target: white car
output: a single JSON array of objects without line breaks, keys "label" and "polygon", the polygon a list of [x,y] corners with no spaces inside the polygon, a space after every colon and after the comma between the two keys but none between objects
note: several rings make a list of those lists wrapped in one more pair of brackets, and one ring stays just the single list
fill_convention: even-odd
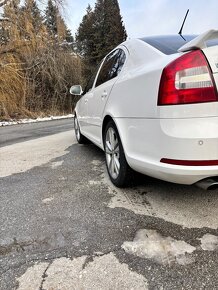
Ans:
[{"label": "white car", "polygon": [[[218,177],[218,95],[217,91],[218,83],[218,31],[211,30],[199,36],[184,36],[185,40],[180,35],[151,37],[129,40],[121,44],[106,56],[98,67],[96,73],[91,78],[83,93],[81,86],[74,86],[70,89],[71,94],[82,95],[75,108],[75,131],[78,142],[83,143],[88,139],[105,151],[107,168],[111,181],[118,187],[126,186],[132,177],[133,170],[156,178],[175,183],[184,184],[192,184],[200,181],[199,185],[206,187],[218,184],[216,178],[212,180],[207,180],[208,177]],[[205,179],[208,186],[205,186]]]}]

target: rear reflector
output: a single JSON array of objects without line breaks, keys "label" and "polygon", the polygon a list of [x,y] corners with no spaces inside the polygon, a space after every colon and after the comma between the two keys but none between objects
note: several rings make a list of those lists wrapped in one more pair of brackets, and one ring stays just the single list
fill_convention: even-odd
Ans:
[{"label": "rear reflector", "polygon": [[158,101],[158,105],[169,105],[184,104],[197,103],[218,101],[218,97],[214,80],[211,70],[204,55],[200,50],[196,50],[185,54],[175,60],[166,67],[164,68],[161,79],[160,83]]},{"label": "rear reflector", "polygon": [[190,166],[214,166],[218,165],[218,160],[181,160],[171,159],[163,158],[159,161],[162,163],[170,164],[173,165]]}]

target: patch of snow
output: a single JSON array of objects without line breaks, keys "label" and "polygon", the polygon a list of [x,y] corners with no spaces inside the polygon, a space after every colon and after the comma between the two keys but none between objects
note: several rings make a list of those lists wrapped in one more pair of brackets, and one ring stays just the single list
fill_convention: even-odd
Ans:
[{"label": "patch of snow", "polygon": [[90,186],[95,185],[101,185],[101,181],[90,180],[89,183],[89,185],[92,185]]},{"label": "patch of snow", "polygon": [[186,265],[191,263],[195,260],[189,255],[197,249],[184,241],[176,240],[171,237],[165,237],[160,234],[154,230],[140,229],[142,230],[137,231],[136,235],[133,241],[131,242],[128,241],[123,243],[122,248],[128,253],[144,258],[151,259],[160,264],[169,265],[176,262],[181,265]]},{"label": "patch of snow", "polygon": [[218,236],[216,236],[209,234],[205,234],[202,238],[198,239],[201,241],[201,248],[204,250],[210,251],[214,251],[214,250],[218,249]]},{"label": "patch of snow", "polygon": [[40,118],[41,117],[34,119],[23,119],[7,121],[0,121],[0,127],[2,126],[6,126],[20,124],[24,124],[40,122],[47,121],[63,119],[73,118],[75,116],[72,114],[67,114],[69,115],[57,116],[52,116]]},{"label": "patch of snow", "polygon": [[53,199],[54,201],[54,197],[49,197],[51,198],[46,198],[42,200],[42,203],[47,204],[51,202]]},{"label": "patch of snow", "polygon": [[63,159],[62,161],[52,162],[51,164],[51,168],[54,169],[62,165],[63,163]]}]

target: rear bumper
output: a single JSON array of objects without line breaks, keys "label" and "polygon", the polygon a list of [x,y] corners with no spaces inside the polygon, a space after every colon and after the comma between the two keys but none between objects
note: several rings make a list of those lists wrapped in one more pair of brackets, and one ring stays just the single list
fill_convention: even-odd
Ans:
[{"label": "rear bumper", "polygon": [[148,162],[141,162],[132,158],[128,158],[128,162],[133,169],[144,174],[163,180],[170,182],[190,185],[195,183],[205,178],[218,176],[218,166],[183,166],[164,164],[159,162],[153,163],[152,161]]},{"label": "rear bumper", "polygon": [[150,176],[171,182],[185,184],[192,184],[207,177],[218,176],[218,165],[212,166],[189,166],[169,164],[160,162],[162,158],[180,160],[218,160],[218,117],[211,117],[209,118],[172,119],[137,119],[119,118],[115,119],[121,138],[126,156],[127,161],[131,167],[137,171]]}]

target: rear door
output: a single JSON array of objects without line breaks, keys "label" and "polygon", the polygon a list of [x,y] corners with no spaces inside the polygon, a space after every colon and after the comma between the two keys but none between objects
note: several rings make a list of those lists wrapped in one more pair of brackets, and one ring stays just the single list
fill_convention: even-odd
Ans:
[{"label": "rear door", "polygon": [[95,79],[101,65],[101,62],[97,67],[96,69],[89,79],[83,93],[83,95],[78,104],[77,117],[78,117],[81,131],[83,134],[87,135],[88,123],[88,100],[92,98],[93,94],[93,90]]},{"label": "rear door", "polygon": [[88,98],[88,125],[87,129],[89,138],[91,138],[94,143],[101,144],[101,131],[102,119],[105,106],[107,102],[109,96],[114,85],[118,78],[126,59],[126,54],[124,50],[120,48],[113,51],[105,58],[97,76],[92,93]]}]

